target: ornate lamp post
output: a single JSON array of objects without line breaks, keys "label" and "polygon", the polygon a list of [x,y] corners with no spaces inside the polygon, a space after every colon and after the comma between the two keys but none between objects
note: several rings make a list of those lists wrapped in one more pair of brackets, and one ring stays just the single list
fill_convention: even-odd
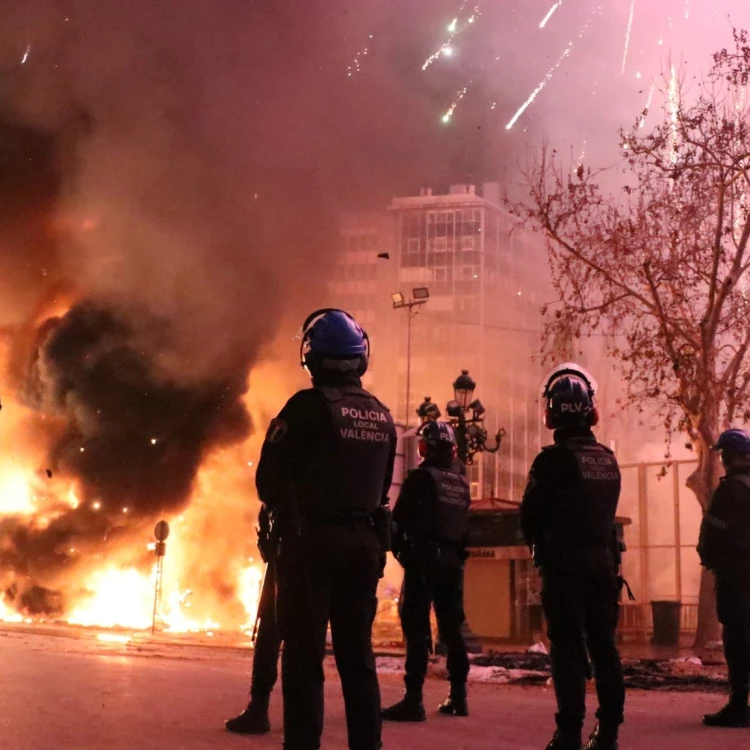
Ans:
[{"label": "ornate lamp post", "polygon": [[[476,383],[469,375],[468,370],[463,370],[453,384],[454,398],[447,404],[446,409],[450,423],[454,429],[458,448],[458,457],[463,467],[472,464],[475,455],[482,452],[495,453],[500,449],[502,439],[506,431],[501,428],[494,437],[495,445],[490,447],[487,443],[488,436],[484,424],[485,408],[478,399],[473,399]],[[416,412],[421,424],[439,419],[441,415],[439,407],[431,401],[430,396],[425,396],[423,403],[417,408]],[[481,645],[478,638],[472,631],[466,619],[461,629],[469,652],[481,652]],[[445,652],[443,644],[438,644],[438,651]],[[470,411],[471,416],[466,418]]]},{"label": "ornate lamp post", "polygon": [[[495,443],[494,447],[487,445],[488,434],[484,426],[484,416],[486,409],[478,399],[473,399],[476,383],[469,375],[468,370],[463,370],[453,384],[454,399],[448,403],[446,409],[451,424],[455,429],[458,448],[458,456],[464,465],[471,465],[476,454],[481,452],[494,453],[500,449],[502,438],[505,434],[505,430],[501,428],[494,438]],[[466,417],[471,411],[471,418]]]}]

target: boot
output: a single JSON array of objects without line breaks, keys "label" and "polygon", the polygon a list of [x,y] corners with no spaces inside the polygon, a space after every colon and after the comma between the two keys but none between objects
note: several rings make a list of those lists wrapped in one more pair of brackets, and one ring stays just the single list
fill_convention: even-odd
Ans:
[{"label": "boot", "polygon": [[618,727],[599,723],[595,728],[583,750],[618,750]]},{"label": "boot", "polygon": [[270,723],[268,713],[268,699],[264,700],[256,698],[252,698],[245,711],[236,717],[230,719],[225,722],[226,729],[231,732],[239,734],[264,734],[270,732]]},{"label": "boot", "polygon": [[574,730],[568,729],[564,730],[558,728],[549,744],[546,746],[546,750],[581,750],[582,746],[582,733],[580,729]]},{"label": "boot", "polygon": [[730,691],[729,702],[717,712],[704,715],[703,720],[704,725],[715,727],[748,727],[750,723],[748,719],[748,690],[743,690],[739,691]]},{"label": "boot", "polygon": [[466,688],[466,684],[452,684],[447,699],[438,707],[438,711],[442,714],[446,715],[461,716],[463,717],[468,716],[468,708]]},{"label": "boot", "polygon": [[422,692],[411,692],[407,690],[404,695],[403,699],[399,702],[381,711],[382,720],[398,722],[421,722],[426,720],[426,714],[423,703]]}]

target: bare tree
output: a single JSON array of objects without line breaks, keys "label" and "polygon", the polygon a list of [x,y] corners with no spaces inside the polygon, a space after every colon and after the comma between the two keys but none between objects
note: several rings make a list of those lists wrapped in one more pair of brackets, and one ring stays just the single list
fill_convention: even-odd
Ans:
[{"label": "bare tree", "polygon": [[[644,111],[631,133],[621,133],[623,188],[608,193],[602,186],[604,171],[566,168],[553,150],[546,147],[527,169],[528,201],[511,205],[514,212],[546,233],[554,284],[561,302],[545,309],[549,341],[596,332],[608,335],[610,353],[620,366],[628,386],[627,401],[642,408],[653,406],[664,420],[667,436],[686,431],[699,461],[687,483],[704,510],[719,479],[719,462],[711,448],[722,428],[750,420],[750,291],[748,242],[750,235],[750,113],[745,93],[750,75],[750,47],[746,32],[734,32],[735,50],[716,53],[710,74],[690,91],[673,71],[666,82],[662,118],[648,129],[649,113]],[[703,571],[696,648],[715,638],[718,631],[710,576]]]}]

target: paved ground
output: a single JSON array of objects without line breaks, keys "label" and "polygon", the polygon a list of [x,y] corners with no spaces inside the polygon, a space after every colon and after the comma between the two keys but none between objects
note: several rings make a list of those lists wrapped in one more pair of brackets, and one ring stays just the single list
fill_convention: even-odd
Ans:
[{"label": "paved ground", "polygon": [[[279,693],[275,694],[272,704],[273,733],[263,738],[236,737],[223,731],[223,720],[244,706],[250,658],[237,651],[168,644],[104,643],[88,638],[55,637],[13,631],[0,633],[0,750],[213,750],[278,749],[281,745]],[[469,720],[432,716],[425,725],[386,726],[384,737],[386,750],[469,750],[510,749],[541,750],[552,732],[553,697],[549,689],[475,684],[470,689],[472,716]],[[721,704],[721,696],[696,693],[630,693],[622,749],[664,750],[720,747],[730,750],[750,747],[750,730],[708,730],[699,725],[700,714]],[[327,722],[322,746],[327,750],[346,750],[343,713],[339,682],[332,671],[327,684]],[[381,681],[384,703],[400,697],[401,683],[397,675],[384,675]],[[426,691],[428,707],[436,706],[445,693],[445,683],[431,678]]]}]

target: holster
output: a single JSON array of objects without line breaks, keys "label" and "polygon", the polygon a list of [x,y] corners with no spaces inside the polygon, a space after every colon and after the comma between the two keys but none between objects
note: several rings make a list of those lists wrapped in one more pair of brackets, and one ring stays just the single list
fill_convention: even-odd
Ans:
[{"label": "holster", "polygon": [[383,504],[372,514],[373,528],[380,544],[383,553],[390,551],[392,547],[392,514],[389,504]]}]

